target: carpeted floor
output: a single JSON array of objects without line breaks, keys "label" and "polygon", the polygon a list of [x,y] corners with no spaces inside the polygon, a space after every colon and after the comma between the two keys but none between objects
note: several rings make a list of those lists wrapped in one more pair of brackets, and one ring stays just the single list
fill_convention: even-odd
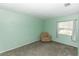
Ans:
[{"label": "carpeted floor", "polygon": [[24,46],[10,51],[0,54],[2,56],[77,56],[77,48],[70,46],[62,44],[56,42],[46,43],[38,42],[37,42],[27,45]]}]

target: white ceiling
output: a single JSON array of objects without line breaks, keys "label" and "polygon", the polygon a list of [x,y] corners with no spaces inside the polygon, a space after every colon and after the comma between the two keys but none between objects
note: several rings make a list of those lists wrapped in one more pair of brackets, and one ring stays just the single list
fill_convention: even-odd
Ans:
[{"label": "white ceiling", "polygon": [[28,3],[24,4],[20,3],[13,4],[9,3],[10,4],[6,3],[7,4],[3,3],[5,4],[1,3],[0,6],[0,8],[5,8],[11,10],[17,11],[18,12],[22,12],[30,14],[37,16],[53,16],[51,17],[56,16],[63,16],[70,15],[79,14],[79,4],[77,3],[70,3],[72,4],[67,7],[64,6],[64,3]]}]

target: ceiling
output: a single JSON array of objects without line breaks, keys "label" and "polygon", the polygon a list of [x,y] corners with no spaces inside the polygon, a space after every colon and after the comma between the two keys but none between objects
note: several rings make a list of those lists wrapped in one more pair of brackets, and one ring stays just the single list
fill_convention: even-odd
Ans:
[{"label": "ceiling", "polygon": [[21,3],[11,3],[13,4],[9,3],[0,3],[0,8],[3,8],[16,11],[18,12],[22,12],[27,14],[31,14],[37,16],[53,16],[51,17],[59,16],[63,16],[70,15],[79,14],[79,4],[77,3],[70,3],[72,4],[66,7],[65,8],[64,3],[25,3],[27,4],[23,3],[25,4]]}]

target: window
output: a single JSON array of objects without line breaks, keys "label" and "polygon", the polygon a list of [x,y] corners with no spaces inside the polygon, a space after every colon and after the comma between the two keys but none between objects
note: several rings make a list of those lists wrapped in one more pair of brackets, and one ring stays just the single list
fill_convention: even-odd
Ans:
[{"label": "window", "polygon": [[72,36],[73,32],[74,21],[60,21],[62,22],[58,22],[58,34],[70,36]]},{"label": "window", "polygon": [[56,35],[57,39],[59,37],[61,37],[61,35],[65,35],[66,38],[67,36],[71,38],[72,41],[76,42],[76,34],[78,31],[77,24],[78,26],[78,21],[76,20],[68,20],[66,21],[57,21],[57,29],[56,33],[57,31]]}]

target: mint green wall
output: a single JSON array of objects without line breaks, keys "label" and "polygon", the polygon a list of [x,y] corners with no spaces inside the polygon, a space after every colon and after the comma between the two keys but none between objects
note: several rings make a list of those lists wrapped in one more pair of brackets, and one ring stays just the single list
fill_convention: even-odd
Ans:
[{"label": "mint green wall", "polygon": [[31,43],[39,40],[39,36],[43,29],[42,28],[42,24],[43,26],[42,20],[40,20],[37,18],[30,16],[28,16],[24,14],[14,12],[1,9],[0,10],[0,53],[5,51],[19,47],[23,45]]},{"label": "mint green wall", "polygon": [[[52,36],[52,40],[58,42],[72,46],[77,47],[78,47],[77,42],[78,41],[74,42],[69,38],[71,37],[61,36],[58,38],[56,38],[56,22],[59,21],[72,20],[77,19],[77,22],[79,20],[78,16],[79,18],[79,16],[73,15],[75,16],[68,16],[56,17],[45,20],[45,31],[50,33]],[[76,36],[78,32],[75,32],[75,34]],[[78,24],[77,25],[78,27]],[[77,31],[77,28],[76,29]],[[77,40],[77,37],[76,38]]]},{"label": "mint green wall", "polygon": [[78,50],[78,57],[79,55],[79,16],[78,19],[78,29],[77,38]]}]

